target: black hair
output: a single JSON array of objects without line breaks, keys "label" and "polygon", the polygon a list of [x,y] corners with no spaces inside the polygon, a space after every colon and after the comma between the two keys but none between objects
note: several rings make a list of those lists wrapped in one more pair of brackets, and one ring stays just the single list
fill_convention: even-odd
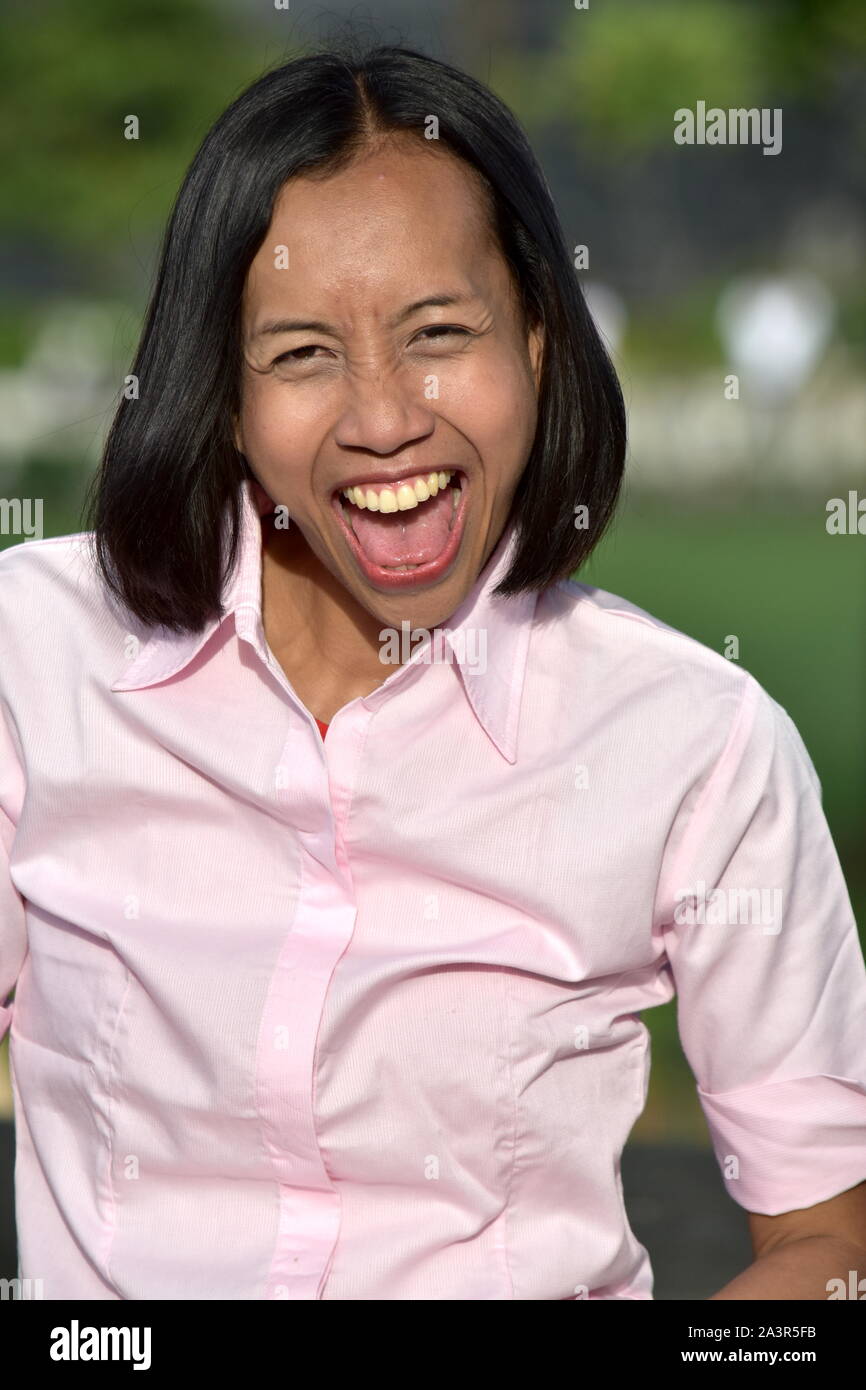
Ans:
[{"label": "black hair", "polygon": [[[536,437],[511,504],[519,535],[510,569],[495,590],[500,595],[543,589],[576,572],[596,546],[613,514],[622,481],[626,443],[625,410],[617,376],[585,302],[547,184],[521,126],[498,97],[465,72],[405,46],[359,47],[348,42],[284,62],[258,78],[224,111],[208,131],[185,176],[166,228],[145,322],[131,372],[139,381],[140,398],[120,400],[85,501],[86,529],[92,533],[95,560],[107,586],[140,621],[180,632],[196,631],[221,611],[222,588],[236,560],[240,518],[240,481],[251,472],[233,439],[242,381],[241,306],[247,271],[268,230],[277,196],[287,180],[300,173],[334,173],[378,140],[413,134],[428,151],[432,142],[461,159],[479,174],[497,242],[509,264],[526,322],[544,326]],[[429,115],[438,117],[438,142],[423,138]],[[587,526],[575,525],[575,508],[587,506]]]}]

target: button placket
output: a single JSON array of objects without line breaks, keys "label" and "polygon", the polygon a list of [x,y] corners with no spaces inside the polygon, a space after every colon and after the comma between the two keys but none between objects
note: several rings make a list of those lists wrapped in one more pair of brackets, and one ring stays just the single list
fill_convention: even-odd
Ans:
[{"label": "button placket", "polygon": [[[351,776],[332,787],[323,761],[314,754],[298,720],[293,720],[278,764],[277,796],[303,823],[294,825],[301,848],[301,879],[296,913],[277,962],[264,1007],[258,1045],[256,1092],[264,1142],[280,1187],[280,1212],[277,1238],[265,1291],[266,1299],[317,1299],[331,1263],[340,1228],[340,1195],[328,1172],[318,1144],[314,1107],[316,1052],[320,1023],[333,971],[351,941],[357,911],[340,832],[350,803]],[[361,748],[363,730],[343,728],[350,741],[344,751]],[[358,709],[354,718],[369,719],[369,712]]]}]

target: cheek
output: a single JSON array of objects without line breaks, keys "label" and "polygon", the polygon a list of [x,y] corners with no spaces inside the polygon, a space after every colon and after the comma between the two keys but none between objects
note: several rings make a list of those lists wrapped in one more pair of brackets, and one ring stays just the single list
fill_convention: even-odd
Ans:
[{"label": "cheek", "polygon": [[288,456],[295,458],[305,453],[309,447],[314,447],[317,428],[321,428],[321,407],[312,396],[290,391],[285,385],[270,379],[256,379],[246,385],[241,411],[241,426],[247,453],[261,462],[269,460],[282,461]]},{"label": "cheek", "polygon": [[267,452],[267,442],[275,425],[272,393],[256,375],[251,374],[245,381],[240,415],[242,432],[247,453],[254,456]]},{"label": "cheek", "polygon": [[533,380],[527,369],[515,355],[476,361],[459,380],[443,381],[438,404],[440,414],[451,421],[477,448],[486,464],[495,467],[500,460],[507,463],[522,462],[535,432],[536,402]]}]

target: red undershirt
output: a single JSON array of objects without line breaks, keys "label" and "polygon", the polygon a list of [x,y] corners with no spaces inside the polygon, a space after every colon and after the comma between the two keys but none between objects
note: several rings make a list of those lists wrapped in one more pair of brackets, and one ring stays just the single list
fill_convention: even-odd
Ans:
[{"label": "red undershirt", "polygon": [[324,739],[328,728],[328,724],[316,719],[316,722],[318,726],[323,739]]}]

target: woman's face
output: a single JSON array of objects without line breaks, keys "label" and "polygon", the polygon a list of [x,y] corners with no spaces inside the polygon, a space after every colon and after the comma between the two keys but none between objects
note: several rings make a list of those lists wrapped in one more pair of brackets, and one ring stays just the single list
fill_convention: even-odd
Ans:
[{"label": "woman's face", "polygon": [[[429,629],[452,614],[474,583],[501,534],[535,434],[541,333],[525,333],[506,264],[490,239],[473,176],[452,156],[403,144],[367,156],[331,178],[299,177],[284,185],[271,224],[247,277],[243,303],[244,380],[235,440],[267,494],[289,512],[292,532],[371,616],[390,625],[405,619]],[[435,494],[429,475],[446,472],[452,479]]]}]

